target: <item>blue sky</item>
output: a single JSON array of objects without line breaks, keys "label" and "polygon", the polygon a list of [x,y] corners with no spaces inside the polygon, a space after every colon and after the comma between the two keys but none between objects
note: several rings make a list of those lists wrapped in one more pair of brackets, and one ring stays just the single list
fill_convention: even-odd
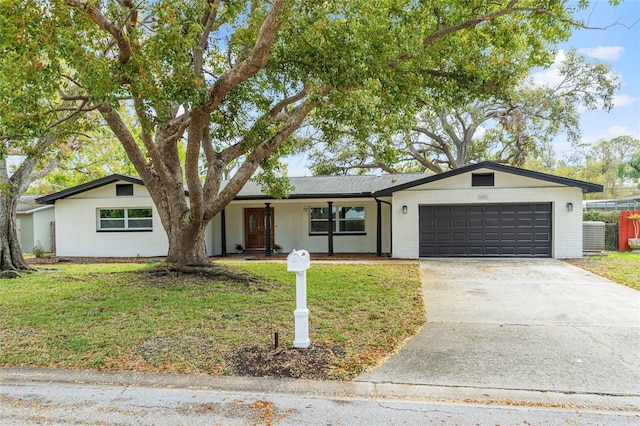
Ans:
[{"label": "blue sky", "polygon": [[[615,74],[620,78],[622,85],[614,99],[614,108],[608,113],[602,110],[582,112],[581,119],[582,142],[591,144],[601,139],[608,140],[618,136],[627,135],[640,139],[640,0],[628,0],[617,6],[611,6],[607,0],[595,1],[578,16],[590,27],[607,28],[603,30],[597,29],[582,29],[575,31],[570,39],[557,47],[565,50],[576,48],[578,52],[589,58],[610,64]],[[572,148],[559,137],[555,146],[558,159],[569,153]],[[552,78],[554,72],[554,68],[543,71],[538,77]]]},{"label": "blue sky", "polygon": [[[588,26],[607,29],[584,29],[576,30],[568,41],[559,45],[557,49],[564,50],[576,48],[578,52],[591,59],[609,63],[616,75],[620,78],[622,85],[615,97],[613,109],[607,113],[602,110],[583,112],[581,116],[581,142],[591,144],[602,139],[608,140],[618,136],[627,135],[640,139],[640,0],[627,0],[618,6],[611,6],[608,0],[592,1],[589,7],[576,16]],[[305,157],[288,158],[289,177],[310,175],[305,163]],[[571,154],[572,148],[562,136],[556,139],[555,148],[557,158],[561,159]],[[549,70],[538,71],[534,77],[537,81],[552,80],[557,73],[557,69],[552,66]],[[574,6],[578,1],[572,1]]]}]

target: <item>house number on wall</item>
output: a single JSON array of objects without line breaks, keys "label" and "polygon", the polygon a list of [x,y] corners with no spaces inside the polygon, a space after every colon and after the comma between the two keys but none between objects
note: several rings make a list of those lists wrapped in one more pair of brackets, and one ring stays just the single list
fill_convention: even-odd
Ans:
[{"label": "house number on wall", "polygon": [[487,194],[478,194],[477,197],[478,200],[487,200],[489,199],[489,195]]}]

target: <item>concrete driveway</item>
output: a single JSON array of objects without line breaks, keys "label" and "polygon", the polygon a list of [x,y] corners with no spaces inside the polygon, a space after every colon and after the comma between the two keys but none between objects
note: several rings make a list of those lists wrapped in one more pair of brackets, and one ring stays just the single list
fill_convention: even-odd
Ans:
[{"label": "concrete driveway", "polygon": [[549,259],[432,259],[421,261],[421,266],[427,322],[419,334],[413,338],[397,353],[375,370],[357,377],[358,381],[564,392],[612,395],[640,395],[640,292],[617,284],[561,261]]}]

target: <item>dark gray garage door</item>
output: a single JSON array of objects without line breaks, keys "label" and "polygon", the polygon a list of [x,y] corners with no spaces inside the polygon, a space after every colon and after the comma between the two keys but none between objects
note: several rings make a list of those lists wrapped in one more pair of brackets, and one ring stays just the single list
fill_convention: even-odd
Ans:
[{"label": "dark gray garage door", "polygon": [[551,203],[527,203],[525,204],[495,204],[420,206],[420,257],[551,257]]}]

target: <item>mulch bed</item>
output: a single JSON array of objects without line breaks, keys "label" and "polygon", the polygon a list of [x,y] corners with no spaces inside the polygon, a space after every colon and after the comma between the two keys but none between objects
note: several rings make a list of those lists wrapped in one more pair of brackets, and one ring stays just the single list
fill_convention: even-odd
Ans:
[{"label": "mulch bed", "polygon": [[[163,262],[166,257],[68,257],[46,256],[48,257],[26,259],[26,263],[35,265],[40,264],[75,263],[140,263]],[[321,260],[325,261],[332,260],[347,260],[356,261],[360,260],[389,262],[388,261],[403,263],[408,259],[397,259],[391,258],[386,255],[380,256],[370,253],[335,253],[332,257],[325,253],[311,253],[310,256],[314,261]],[[288,253],[280,253],[267,256],[262,252],[252,252],[254,253],[232,254],[226,257],[218,256],[211,257],[212,262],[223,260],[261,260],[286,261]]]},{"label": "mulch bed", "polygon": [[288,349],[281,347],[275,349],[271,346],[251,346],[235,350],[228,360],[233,370],[233,374],[243,376],[325,380],[329,378],[329,370],[334,360],[344,356],[344,349],[336,345],[331,345],[312,344],[308,349]]},{"label": "mulch bed", "polygon": [[109,258],[101,257],[68,257],[46,256],[48,257],[26,259],[26,263],[35,265],[40,264],[74,263],[137,263],[160,262],[164,261],[166,257],[107,257]]}]

